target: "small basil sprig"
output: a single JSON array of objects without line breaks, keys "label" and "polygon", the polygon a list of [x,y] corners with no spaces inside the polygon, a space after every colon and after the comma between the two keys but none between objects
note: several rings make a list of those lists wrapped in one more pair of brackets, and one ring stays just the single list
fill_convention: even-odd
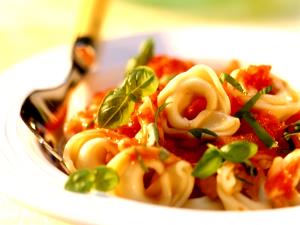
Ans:
[{"label": "small basil sprig", "polygon": [[98,167],[94,169],[81,169],[76,171],[70,175],[65,185],[65,189],[74,192],[85,193],[89,192],[93,189],[100,191],[106,192],[111,190],[114,189],[119,182],[119,177],[117,173],[111,168],[110,168],[103,165]]},{"label": "small basil sprig", "polygon": [[225,160],[230,161],[236,163],[245,163],[250,164],[249,158],[253,157],[257,152],[258,148],[256,144],[246,141],[236,141],[229,144],[222,146],[220,149],[213,145],[209,144],[207,149],[201,158],[196,165],[192,173],[193,176],[203,179],[212,175],[216,173],[217,171],[222,165]]},{"label": "small basil sprig", "polygon": [[272,91],[272,86],[266,86],[268,87],[264,88],[256,93],[253,97],[248,100],[244,105],[235,115],[237,117],[241,118],[245,112],[249,112],[251,108],[252,108],[262,95],[267,94]]},{"label": "small basil sprig", "polygon": [[154,118],[154,125],[153,127],[155,139],[156,145],[159,146],[159,138],[158,123],[158,118],[160,113],[165,109],[168,104],[170,104],[170,102],[164,102],[163,104],[158,107],[155,113]]},{"label": "small basil sprig", "polygon": [[137,56],[130,58],[127,64],[125,72],[126,71],[130,71],[138,66],[146,65],[153,56],[154,52],[154,43],[152,39],[148,39],[142,43],[139,51]]},{"label": "small basil sprig", "polygon": [[247,92],[237,80],[230,75],[226,73],[223,73],[221,74],[219,80],[220,78],[221,83],[224,83],[225,81],[232,85],[233,87],[239,91],[244,94],[247,94]]},{"label": "small basil sprig", "polygon": [[245,141],[236,141],[231,143],[230,143],[221,147],[220,149],[220,153],[224,160],[230,161],[235,163],[239,163],[244,162],[248,159],[252,157],[256,154],[258,149],[257,145],[251,142]]},{"label": "small basil sprig", "polygon": [[250,112],[245,112],[243,115],[243,119],[247,122],[254,131],[259,138],[264,144],[266,147],[270,148],[277,147],[278,145],[278,144],[268,132],[260,125],[252,115]]},{"label": "small basil sprig", "polygon": [[129,120],[131,115],[134,110],[135,106],[135,102],[140,101],[142,97],[148,96],[154,93],[158,87],[159,81],[152,69],[148,67],[144,66],[139,66],[128,73],[123,83],[119,88],[115,89],[108,94],[104,99],[98,111],[97,118],[97,123],[99,127],[112,128],[116,128],[119,126],[126,124]]},{"label": "small basil sprig", "polygon": [[201,139],[204,133],[205,134],[215,137],[218,137],[218,135],[214,132],[206,128],[194,128],[187,131],[192,134],[195,137],[199,139]]},{"label": "small basil sprig", "polygon": [[221,167],[222,163],[223,163],[223,159],[220,153],[218,148],[212,145],[209,145],[209,147],[205,152],[201,158],[198,162],[193,170],[192,175],[201,179],[203,179],[212,175],[216,173],[218,168]]},{"label": "small basil sprig", "polygon": [[159,159],[162,161],[164,161],[168,159],[170,155],[169,151],[163,147],[160,147],[159,155]]},{"label": "small basil sprig", "polygon": [[266,94],[272,91],[272,86],[266,86],[268,87],[264,88],[256,93],[253,97],[248,100],[245,104],[235,115],[236,117],[243,118],[252,128],[261,141],[265,144],[266,147],[271,148],[275,147],[277,146],[277,142],[273,138],[256,120],[253,116],[250,111],[251,109],[263,94]]}]

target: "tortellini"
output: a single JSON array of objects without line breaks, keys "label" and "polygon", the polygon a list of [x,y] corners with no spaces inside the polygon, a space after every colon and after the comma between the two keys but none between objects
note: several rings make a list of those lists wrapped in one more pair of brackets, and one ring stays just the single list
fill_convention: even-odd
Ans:
[{"label": "tortellini", "polygon": [[120,181],[116,188],[112,192],[112,194],[122,197],[132,199],[139,201],[158,204],[172,206],[182,206],[189,197],[193,189],[194,183],[194,178],[191,174],[192,170],[192,166],[188,162],[184,161],[169,153],[170,154],[167,159],[163,160],[160,159],[160,153],[161,149],[156,147],[151,147],[135,146],[124,150],[114,157],[106,166],[113,168],[119,175]]},{"label": "tortellini", "polygon": [[[273,82],[272,86],[277,92],[273,94],[265,94],[260,97],[256,103],[253,108],[269,111],[274,115],[281,121],[285,120],[300,110],[300,97],[299,93],[292,89],[287,82],[284,81],[275,76],[270,74],[270,76]],[[244,101],[242,102],[246,102],[251,98],[257,93],[257,92],[256,88],[247,90],[248,94],[244,95],[237,91],[231,92],[238,96]],[[231,76],[235,78],[239,83],[245,87],[243,76],[239,76],[239,72],[244,69],[238,69],[231,72]]]},{"label": "tortellini", "polygon": [[[237,131],[240,125],[239,119],[232,116],[230,116],[231,108],[230,101],[216,73],[209,67],[205,65],[196,65],[187,71],[178,75],[172,79],[160,93],[158,96],[158,105],[168,104],[165,108],[167,116],[167,120],[164,125],[165,132],[170,133],[183,132],[195,128],[205,128],[210,130],[221,136],[232,135]],[[189,119],[183,116],[184,109],[189,106],[193,98],[199,96],[206,98],[206,108],[200,112],[195,118]]]},{"label": "tortellini", "polygon": [[268,173],[265,185],[266,194],[272,203],[275,207],[283,207],[287,206],[300,205],[300,195],[299,191],[300,177],[300,149],[297,149],[292,152],[288,154],[285,158],[280,157],[276,157],[273,162],[271,167]]},{"label": "tortellini", "polygon": [[93,168],[99,165],[105,164],[115,155],[119,152],[119,150],[131,144],[129,139],[122,136],[111,131],[103,129],[93,129],[91,130],[87,130],[76,134],[70,138],[66,144],[64,149],[63,156],[64,162],[69,172],[73,172],[78,169],[85,168]]},{"label": "tortellini", "polygon": [[234,168],[235,164],[230,162],[225,162],[222,167],[218,169],[217,176],[217,192],[220,199],[226,210],[251,210],[266,209],[271,208],[268,202],[261,198],[260,201],[255,201],[249,198],[241,193],[242,186],[242,182],[237,179],[234,173]]}]

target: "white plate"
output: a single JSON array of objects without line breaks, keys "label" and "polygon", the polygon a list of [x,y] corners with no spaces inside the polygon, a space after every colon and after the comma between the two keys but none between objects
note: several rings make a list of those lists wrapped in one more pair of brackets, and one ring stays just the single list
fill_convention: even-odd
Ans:
[{"label": "white plate", "polygon": [[[117,198],[107,197],[100,195],[88,195],[76,194],[65,191],[63,187],[67,177],[47,161],[40,150],[33,136],[21,120],[19,116],[20,106],[27,95],[31,90],[58,85],[64,80],[70,66],[69,55],[70,49],[66,47],[61,47],[32,58],[12,68],[0,76],[0,100],[1,104],[0,117],[0,174],[1,180],[0,191],[37,210],[68,221],[84,224],[118,225],[123,224],[139,225],[144,224],[199,224],[203,222],[229,224],[259,224],[267,218],[269,224],[282,224],[300,212],[300,207],[266,211],[238,213],[234,212],[213,212],[178,209],[151,205]],[[183,30],[141,35],[108,41],[102,44],[100,59],[96,71],[98,84],[97,89],[109,86],[121,80],[123,69],[128,58],[136,54],[139,45],[146,37],[153,37],[156,44],[157,53],[165,53],[185,58],[204,59],[209,61],[239,59],[246,63],[259,64],[271,64],[274,72],[289,80],[300,90],[300,68],[299,64],[300,54],[300,34],[275,30],[237,29],[233,28],[191,28]],[[297,224],[297,221],[289,220],[288,224]]]}]

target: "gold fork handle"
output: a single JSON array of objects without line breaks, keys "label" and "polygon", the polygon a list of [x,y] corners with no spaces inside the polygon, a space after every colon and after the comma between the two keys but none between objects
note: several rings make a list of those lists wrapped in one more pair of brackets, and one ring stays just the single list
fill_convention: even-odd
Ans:
[{"label": "gold fork handle", "polygon": [[80,10],[79,19],[78,17],[79,30],[78,37],[88,37],[95,43],[97,43],[100,33],[109,0],[81,0],[82,2]]}]

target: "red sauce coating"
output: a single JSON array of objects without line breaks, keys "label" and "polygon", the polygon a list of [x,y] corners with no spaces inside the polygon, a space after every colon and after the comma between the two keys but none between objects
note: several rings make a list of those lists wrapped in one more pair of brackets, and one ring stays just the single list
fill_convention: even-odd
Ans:
[{"label": "red sauce coating", "polygon": [[280,171],[282,172],[275,174],[277,175],[273,176],[266,181],[265,186],[266,193],[267,193],[270,195],[276,195],[272,197],[283,197],[287,199],[288,199],[292,198],[293,194],[293,181],[290,175],[287,174],[286,171]]},{"label": "red sauce coating", "polygon": [[207,104],[206,98],[201,96],[196,97],[191,103],[184,111],[183,116],[190,120],[194,119],[198,114],[206,108]]},{"label": "red sauce coating", "polygon": [[195,138],[189,138],[185,137],[185,138],[181,137],[165,135],[164,140],[161,144],[163,146],[171,152],[181,158],[190,162],[191,163],[196,163],[200,158],[204,152],[207,148],[206,144],[200,141]]},{"label": "red sauce coating", "polygon": [[200,195],[205,195],[212,199],[217,199],[218,196],[216,188],[216,176],[214,175],[212,176],[210,176],[204,179],[196,179],[195,181],[195,185],[197,185],[201,193]]},{"label": "red sauce coating", "polygon": [[[250,160],[259,171],[259,175],[255,177],[249,175],[245,169],[239,164],[235,169],[235,173],[239,178],[247,181],[243,186],[243,193],[252,198],[257,200],[259,182],[261,177],[265,176],[274,158],[279,155],[283,156],[280,150],[288,149],[288,144],[282,137],[287,125],[300,120],[300,111],[286,121],[282,122],[269,112],[257,110],[252,110],[251,112],[257,121],[278,143],[278,147],[269,149],[263,144],[248,123],[241,119],[241,125],[238,131],[233,135],[229,137],[219,137],[208,142],[220,147],[235,140],[245,140],[256,143],[259,148],[258,153]],[[204,152],[207,148],[207,143],[192,137],[171,135],[164,134],[163,138],[160,140],[160,144],[171,152],[183,159],[188,161],[194,165],[198,162]],[[152,58],[148,64],[156,73],[161,80],[164,76],[173,76],[186,71],[194,65],[194,62],[174,58],[163,55],[159,55]],[[251,66],[246,69],[239,72],[238,76],[241,76],[247,89],[253,89],[260,90],[268,86],[273,85],[274,81],[270,73],[271,67],[266,65]],[[133,138],[141,128],[141,122],[154,122],[154,113],[149,108],[144,111],[139,113],[135,112],[132,116],[128,124],[120,127],[115,130],[118,134]],[[275,185],[283,194],[286,198],[290,198],[292,194],[292,182],[286,172],[282,171],[267,182],[265,187],[270,193]],[[68,130],[75,133],[88,128],[83,124],[87,124],[95,119],[95,112],[90,108],[86,111],[79,113],[77,118],[69,124]],[[207,104],[205,97],[198,96],[184,109],[183,116],[190,120],[195,118],[199,113],[206,108]],[[202,180],[196,179],[196,185],[199,190],[199,195],[206,195],[212,198],[216,198],[216,179],[214,175],[210,177]],[[240,98],[232,95],[224,83],[224,88],[228,95],[231,103],[231,116],[239,111],[244,104]],[[144,160],[149,159],[158,158],[158,152],[147,151],[141,151],[141,156]],[[238,61],[233,61],[224,71],[228,73],[240,66]],[[100,105],[104,95],[100,93],[92,105]],[[140,153],[137,151],[130,155],[132,161],[136,161]],[[156,108],[157,93],[150,97]],[[300,147],[300,141],[297,137],[294,142],[296,146]],[[149,179],[152,179],[153,174],[149,174]],[[273,93],[277,92],[273,89]]]},{"label": "red sauce coating", "polygon": [[170,57],[163,55],[157,55],[159,56],[155,56],[149,61],[148,66],[152,68],[155,72],[158,77],[160,78],[165,75],[176,75],[182,72],[184,72],[193,66],[194,64],[193,62]]},{"label": "red sauce coating", "polygon": [[77,133],[87,129],[91,129],[96,127],[95,121],[97,112],[99,107],[105,96],[106,92],[107,91],[103,91],[95,94],[92,99],[90,105],[84,110],[79,112],[72,118],[68,122],[64,124],[64,133],[66,137],[69,137]]},{"label": "red sauce coating", "polygon": [[131,138],[133,138],[137,133],[140,129],[141,128],[140,124],[136,115],[133,115],[130,120],[128,124],[122,126],[116,129],[117,132],[125,135]]},{"label": "red sauce coating", "polygon": [[273,80],[270,75],[271,66],[267,65],[261,65],[257,66],[251,65],[245,70],[241,70],[238,75],[243,77],[244,83],[247,89],[249,89],[253,88],[259,91],[260,90],[264,88],[273,84]]}]

